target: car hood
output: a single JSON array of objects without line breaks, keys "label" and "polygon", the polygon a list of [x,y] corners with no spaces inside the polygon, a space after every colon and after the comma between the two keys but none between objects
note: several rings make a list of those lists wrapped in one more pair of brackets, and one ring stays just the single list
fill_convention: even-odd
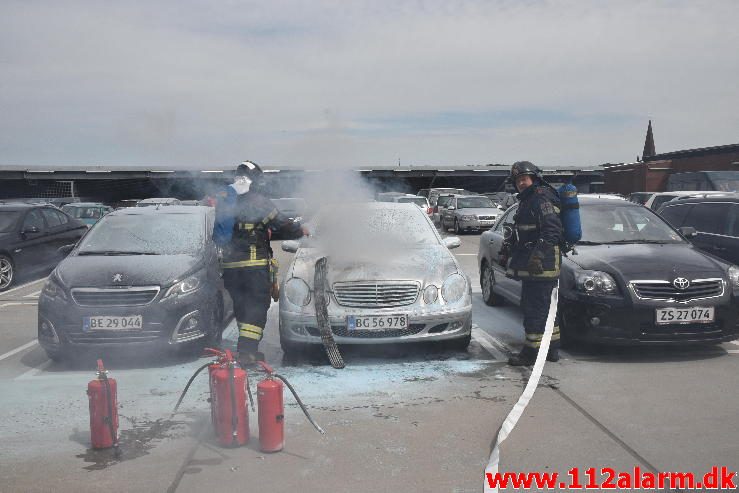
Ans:
[{"label": "car hood", "polygon": [[599,270],[619,275],[626,280],[670,280],[682,276],[691,278],[702,277],[723,277],[727,268],[724,264],[686,244],[625,244],[623,245],[577,245],[576,250],[577,254],[570,253],[568,259],[582,269],[591,270]]},{"label": "car hood", "polygon": [[[197,269],[198,265],[201,261],[200,257],[189,255],[143,255],[121,256],[75,256],[68,257],[57,266],[56,271],[63,283],[68,287],[142,286],[151,285],[167,286],[187,274]],[[118,274],[122,274],[122,282],[113,282],[114,277]]]},{"label": "car hood", "polygon": [[461,209],[458,209],[458,212],[465,215],[469,214],[482,215],[497,215],[501,213],[500,209],[496,208],[465,208]]},{"label": "car hood", "polygon": [[[336,282],[371,281],[378,280],[415,280],[420,282],[424,285],[433,284],[440,286],[449,275],[458,271],[457,265],[448,249],[442,245],[417,248],[407,248],[402,256],[398,255],[380,258],[353,259],[349,258],[338,259],[329,257],[328,262],[328,276],[329,284]],[[316,261],[326,254],[317,248],[301,248],[297,251],[292,271],[292,276],[301,278],[312,287],[314,277]]]}]

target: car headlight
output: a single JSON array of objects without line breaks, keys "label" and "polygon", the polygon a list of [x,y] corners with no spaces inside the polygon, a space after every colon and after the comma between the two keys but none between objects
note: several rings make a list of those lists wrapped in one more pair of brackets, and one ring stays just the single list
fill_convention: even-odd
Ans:
[{"label": "car headlight", "polygon": [[733,265],[729,267],[728,273],[729,279],[731,286],[735,289],[739,289],[739,267]]},{"label": "car headlight", "polygon": [[201,276],[196,274],[188,277],[185,279],[176,283],[169,288],[166,292],[164,296],[165,299],[171,296],[187,294],[199,288],[201,284]]},{"label": "car headlight", "polygon": [[285,294],[288,300],[293,304],[297,306],[307,306],[311,300],[311,292],[309,287],[306,282],[299,278],[293,277],[286,282],[285,287]]},{"label": "car headlight", "polygon": [[600,271],[587,270],[578,272],[575,275],[576,286],[577,290],[590,295],[612,295],[617,293],[617,286],[615,281],[610,274]]},{"label": "car headlight", "polygon": [[42,293],[46,296],[52,298],[59,298],[63,300],[67,300],[67,296],[65,291],[61,284],[61,282],[56,274],[52,273],[44,286]]},{"label": "car headlight", "polygon": [[460,300],[464,296],[466,285],[466,280],[462,275],[455,273],[446,278],[442,286],[441,293],[444,300],[448,303],[453,303]]},{"label": "car headlight", "polygon": [[467,221],[473,220],[476,219],[476,216],[472,215],[462,215],[461,218],[462,220]]},{"label": "car headlight", "polygon": [[426,287],[423,292],[423,299],[426,304],[433,304],[438,298],[438,288],[433,284]]}]

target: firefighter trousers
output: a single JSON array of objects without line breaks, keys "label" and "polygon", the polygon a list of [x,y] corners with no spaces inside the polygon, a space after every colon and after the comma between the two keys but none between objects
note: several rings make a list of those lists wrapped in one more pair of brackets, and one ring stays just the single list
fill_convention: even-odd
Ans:
[{"label": "firefighter trousers", "polygon": [[228,268],[223,270],[224,283],[233,301],[235,316],[239,333],[237,349],[241,351],[256,351],[259,343],[262,339],[267,317],[267,313],[271,303],[271,278],[269,266],[254,268]]},{"label": "firefighter trousers", "polygon": [[[531,348],[537,351],[540,347],[550,306],[552,292],[558,281],[544,281],[538,280],[534,281],[524,280],[522,281],[521,306],[524,316],[523,324],[526,335],[525,347]],[[559,349],[560,337],[559,325],[557,321],[559,317],[556,318],[554,328],[550,345],[550,349]]]}]

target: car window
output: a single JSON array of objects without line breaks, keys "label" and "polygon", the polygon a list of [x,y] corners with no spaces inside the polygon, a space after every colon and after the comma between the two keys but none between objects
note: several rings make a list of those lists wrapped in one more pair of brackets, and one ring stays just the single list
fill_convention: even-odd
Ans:
[{"label": "car window", "polygon": [[636,205],[631,205],[624,207],[613,207],[601,204],[585,205],[581,204],[580,212],[582,227],[582,242],[608,243],[649,242],[672,243],[679,243],[683,241],[678,234],[674,231],[658,216],[646,208]]},{"label": "car window", "polygon": [[39,211],[34,209],[27,214],[24,220],[23,226],[23,230],[26,231],[33,227],[37,228],[41,231],[45,229],[44,221],[42,216]]},{"label": "car window", "polygon": [[147,254],[172,255],[177,254],[191,254],[197,252],[204,244],[204,218],[199,214],[162,214],[147,215],[108,215],[97,223],[84,238],[79,249],[79,254],[90,254],[96,252],[137,252]]},{"label": "car window", "polygon": [[502,232],[503,227],[505,223],[509,223],[512,222],[512,218],[514,213],[518,206],[512,206],[509,210],[508,209],[498,222],[495,227],[495,231]]},{"label": "car window", "polygon": [[685,218],[687,214],[692,207],[692,204],[687,204],[683,205],[666,206],[662,212],[661,210],[661,216],[674,227],[678,228],[684,225]]},{"label": "car window", "polygon": [[52,211],[53,213],[57,215],[61,225],[67,224],[69,221],[69,219],[67,215],[59,211]]},{"label": "car window", "polygon": [[438,198],[437,205],[441,207],[447,207],[449,203],[450,204],[453,197],[449,196],[443,196]]},{"label": "car window", "polygon": [[17,223],[20,217],[21,212],[17,211],[4,211],[0,213],[0,232],[7,232],[13,230]]},{"label": "car window", "polygon": [[728,203],[699,203],[694,206],[691,211],[687,214],[684,225],[694,227],[698,232],[713,234],[724,234],[725,228],[725,223],[728,213]]},{"label": "car window", "polygon": [[662,204],[671,200],[675,198],[677,196],[675,195],[662,195],[654,197],[654,200],[651,205],[651,208],[656,211]]},{"label": "car window", "polygon": [[492,201],[486,197],[474,197],[472,198],[462,198],[458,199],[458,208],[494,208]]},{"label": "car window", "polygon": [[739,237],[739,204],[733,204],[730,211],[728,223],[727,234],[734,237]]},{"label": "car window", "polygon": [[61,220],[54,210],[46,208],[41,210],[44,217],[49,228],[54,228],[59,226],[62,224]]}]

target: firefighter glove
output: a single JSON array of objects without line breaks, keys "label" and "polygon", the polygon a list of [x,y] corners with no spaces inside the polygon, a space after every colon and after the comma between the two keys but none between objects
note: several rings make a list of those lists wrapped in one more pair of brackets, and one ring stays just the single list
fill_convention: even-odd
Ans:
[{"label": "firefighter glove", "polygon": [[530,275],[541,275],[544,271],[541,257],[534,254],[532,254],[528,262],[527,269]]}]

